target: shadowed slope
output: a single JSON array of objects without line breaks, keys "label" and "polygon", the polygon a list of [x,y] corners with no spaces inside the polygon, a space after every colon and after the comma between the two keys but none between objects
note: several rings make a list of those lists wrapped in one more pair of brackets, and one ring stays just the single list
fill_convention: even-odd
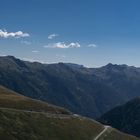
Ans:
[{"label": "shadowed slope", "polygon": [[126,132],[133,135],[138,136],[140,137],[140,97],[138,97],[130,101],[123,105],[116,107],[110,111],[106,113],[102,116],[100,117],[99,121],[101,121],[101,122],[112,126],[124,132]]}]

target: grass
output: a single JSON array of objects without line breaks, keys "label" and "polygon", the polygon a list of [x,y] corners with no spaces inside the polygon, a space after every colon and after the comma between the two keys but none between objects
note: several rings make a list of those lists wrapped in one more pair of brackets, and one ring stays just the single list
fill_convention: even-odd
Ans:
[{"label": "grass", "polygon": [[[93,120],[81,117],[77,117],[73,115],[68,111],[62,108],[55,106],[51,105],[47,103],[36,100],[23,96],[20,95],[12,91],[0,86],[0,140],[92,140],[104,129],[103,125],[94,121]],[[138,140],[137,138],[130,136],[113,129],[114,130],[109,133],[107,133],[107,136],[103,135],[100,140]]]},{"label": "grass", "polygon": [[90,140],[96,136],[103,128],[103,126],[86,119],[72,118],[73,117],[63,119],[59,118],[52,118],[48,117],[44,114],[38,113],[31,113],[19,111],[4,109],[6,110],[0,109],[0,139],[3,140],[52,140]]},{"label": "grass", "polygon": [[1,86],[0,87],[0,107],[7,108],[12,108],[16,109],[27,110],[43,112],[53,113],[60,114],[70,114],[70,112],[65,109],[52,105],[48,104],[48,103],[37,100],[32,99],[21,95],[16,93]]}]

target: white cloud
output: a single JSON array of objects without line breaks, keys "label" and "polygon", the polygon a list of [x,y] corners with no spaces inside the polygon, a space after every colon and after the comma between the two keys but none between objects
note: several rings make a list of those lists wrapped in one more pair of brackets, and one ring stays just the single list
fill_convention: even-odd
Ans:
[{"label": "white cloud", "polygon": [[56,37],[60,35],[57,34],[51,34],[48,36],[48,40],[49,38],[50,40],[55,38]]},{"label": "white cloud", "polygon": [[18,38],[27,37],[31,36],[27,33],[23,33],[22,31],[12,32],[8,32],[5,30],[1,30],[0,28],[0,38]]},{"label": "white cloud", "polygon": [[91,47],[96,48],[98,46],[95,44],[89,44],[88,47]]},{"label": "white cloud", "polygon": [[27,45],[31,45],[31,42],[27,41],[21,41],[21,43]]},{"label": "white cloud", "polygon": [[33,50],[32,53],[38,53],[40,51],[36,50]]},{"label": "white cloud", "polygon": [[69,44],[65,44],[64,42],[59,42],[57,43],[49,44],[44,46],[44,48],[58,48],[62,49],[73,48],[79,48],[82,46],[77,42],[73,43],[73,42]]}]

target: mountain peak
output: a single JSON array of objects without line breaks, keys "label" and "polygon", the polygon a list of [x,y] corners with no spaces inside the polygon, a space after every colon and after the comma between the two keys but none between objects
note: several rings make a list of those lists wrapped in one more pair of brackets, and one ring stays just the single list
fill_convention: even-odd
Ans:
[{"label": "mountain peak", "polygon": [[[112,69],[116,68],[114,69],[123,69],[121,68],[125,69],[123,68],[128,68],[129,66],[125,64],[116,64],[108,63],[108,64],[102,67],[103,68]],[[131,66],[130,65],[130,67],[131,67]]]}]

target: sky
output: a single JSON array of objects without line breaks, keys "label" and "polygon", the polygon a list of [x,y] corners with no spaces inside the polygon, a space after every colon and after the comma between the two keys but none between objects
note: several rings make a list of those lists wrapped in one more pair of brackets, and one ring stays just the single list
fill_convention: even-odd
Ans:
[{"label": "sky", "polygon": [[99,67],[105,65],[109,63],[118,64],[125,64],[140,67],[140,7],[140,0],[0,0],[0,55],[12,55],[21,59],[29,61],[38,61],[44,63],[69,62],[80,64],[84,65],[88,67]]}]

